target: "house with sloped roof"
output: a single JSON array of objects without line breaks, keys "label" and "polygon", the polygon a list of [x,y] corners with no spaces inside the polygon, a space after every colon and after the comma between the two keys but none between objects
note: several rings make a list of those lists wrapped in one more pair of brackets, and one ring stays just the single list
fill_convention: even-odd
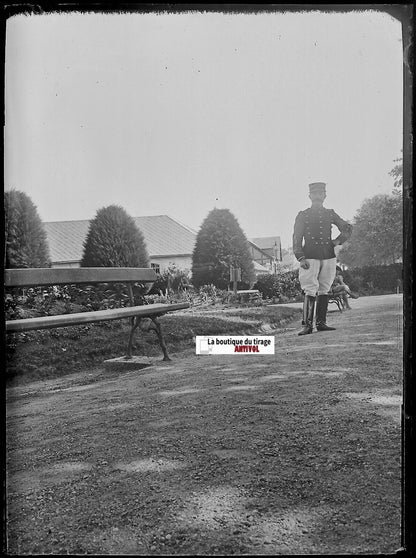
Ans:
[{"label": "house with sloped roof", "polygon": [[256,266],[256,264],[266,269],[265,273],[276,273],[277,269],[277,265],[281,262],[282,256],[281,242],[280,237],[276,236],[272,237],[257,237],[249,240],[249,245],[251,256]]},{"label": "house with sloped roof", "polygon": [[[176,266],[177,269],[190,272],[192,265],[192,257],[197,235],[196,231],[174,219],[166,215],[133,217],[136,225],[140,230],[144,237],[149,257],[151,267],[158,273],[162,273],[171,266]],[[89,230],[90,220],[76,220],[68,221],[45,222],[44,226],[48,241],[52,265],[53,268],[66,267],[80,267],[83,251],[83,246]],[[275,272],[273,265],[274,257],[254,243],[254,241],[248,241],[250,252],[252,256],[256,275]],[[268,237],[273,239],[278,237]]]},{"label": "house with sloped roof", "polygon": [[[192,265],[192,256],[197,232],[166,215],[134,217],[135,223],[144,236],[151,265],[158,272],[163,273],[169,266],[173,265],[182,270],[190,270]],[[52,267],[56,268],[63,267],[80,267],[83,251],[83,245],[89,230],[90,220],[46,222],[44,224],[51,257]]]}]

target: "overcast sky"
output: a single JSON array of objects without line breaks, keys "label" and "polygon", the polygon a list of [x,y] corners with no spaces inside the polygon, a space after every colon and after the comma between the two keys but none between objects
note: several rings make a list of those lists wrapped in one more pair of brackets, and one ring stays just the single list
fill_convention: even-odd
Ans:
[{"label": "overcast sky", "polygon": [[342,217],[351,220],[365,198],[392,191],[393,181],[388,174],[402,150],[402,48],[400,23],[387,13],[357,11],[352,13],[300,13],[232,14],[222,13],[142,14],[95,14],[17,15],[7,21],[6,66],[5,185],[29,194],[44,221],[91,219],[99,208],[112,204],[122,205],[131,216],[167,214],[197,231],[212,207],[230,208],[248,237],[281,236],[284,249],[290,245],[296,212],[309,206],[308,184],[313,181],[327,182],[326,207],[334,208]]}]

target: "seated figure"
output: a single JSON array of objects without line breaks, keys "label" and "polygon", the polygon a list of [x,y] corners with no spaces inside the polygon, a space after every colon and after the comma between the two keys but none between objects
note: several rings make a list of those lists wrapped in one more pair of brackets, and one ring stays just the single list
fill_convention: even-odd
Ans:
[{"label": "seated figure", "polygon": [[333,283],[331,289],[331,294],[340,297],[342,301],[343,307],[346,309],[351,309],[348,299],[350,297],[354,299],[358,299],[358,295],[353,293],[348,285],[344,283],[341,267],[337,266],[336,271],[336,275]]}]

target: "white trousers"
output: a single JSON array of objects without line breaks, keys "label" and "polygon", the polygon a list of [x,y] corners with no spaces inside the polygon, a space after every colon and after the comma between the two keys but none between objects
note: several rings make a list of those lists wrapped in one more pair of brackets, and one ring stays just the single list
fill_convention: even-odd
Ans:
[{"label": "white trousers", "polygon": [[305,292],[305,295],[313,296],[327,294],[330,290],[336,274],[336,258],[322,260],[312,259],[306,259],[310,266],[308,269],[299,268],[299,279],[302,290]]}]

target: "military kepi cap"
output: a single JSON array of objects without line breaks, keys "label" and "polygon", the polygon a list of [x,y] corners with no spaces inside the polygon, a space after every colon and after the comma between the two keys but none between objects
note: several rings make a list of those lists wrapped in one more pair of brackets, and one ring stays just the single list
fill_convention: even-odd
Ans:
[{"label": "military kepi cap", "polygon": [[319,192],[324,192],[325,194],[326,188],[326,183],[322,182],[316,182],[309,184],[309,191],[310,193]]}]

